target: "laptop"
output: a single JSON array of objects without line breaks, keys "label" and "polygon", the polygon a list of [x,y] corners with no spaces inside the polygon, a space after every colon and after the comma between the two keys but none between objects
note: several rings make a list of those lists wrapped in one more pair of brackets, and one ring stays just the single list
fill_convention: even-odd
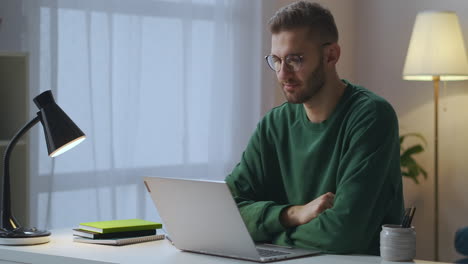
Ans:
[{"label": "laptop", "polygon": [[218,181],[193,180],[155,177],[144,177],[144,182],[164,224],[167,232],[175,246],[179,249],[185,251],[260,262],[268,262],[319,254],[319,251],[302,249],[268,244],[255,244],[250,235],[245,225],[235,202],[226,183]]}]

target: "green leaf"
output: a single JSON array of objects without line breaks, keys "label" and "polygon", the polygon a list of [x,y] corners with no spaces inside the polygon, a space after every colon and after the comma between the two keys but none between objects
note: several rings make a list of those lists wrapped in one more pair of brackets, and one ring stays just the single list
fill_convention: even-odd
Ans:
[{"label": "green leaf", "polygon": [[400,144],[404,143],[403,142],[403,139],[407,137],[416,137],[420,139],[424,144],[426,146],[427,146],[427,142],[425,138],[421,135],[423,134],[417,133],[407,133],[400,136]]},{"label": "green leaf", "polygon": [[418,144],[418,145],[413,146],[409,148],[403,152],[402,156],[410,156],[414,154],[420,153],[424,151],[424,147],[423,149],[422,145]]},{"label": "green leaf", "polygon": [[406,149],[403,145],[405,138],[410,137],[416,137],[423,142],[424,146],[428,145],[427,144],[426,140],[421,134],[417,133],[408,133],[406,134],[400,135],[399,139],[400,143],[400,164],[401,168],[402,176],[410,178],[417,184],[419,184],[418,175],[422,174],[424,179],[427,179],[427,173],[417,162],[412,156],[419,153],[423,152],[424,148],[422,144],[416,144],[411,146]]},{"label": "green leaf", "polygon": [[417,176],[419,173],[419,167],[415,160],[411,158],[407,160],[409,161],[408,162],[407,166],[409,175],[413,176]]}]

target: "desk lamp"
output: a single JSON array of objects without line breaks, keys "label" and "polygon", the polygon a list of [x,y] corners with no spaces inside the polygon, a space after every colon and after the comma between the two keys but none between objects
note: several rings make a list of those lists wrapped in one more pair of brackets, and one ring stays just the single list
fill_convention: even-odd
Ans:
[{"label": "desk lamp", "polygon": [[85,135],[66,114],[56,103],[50,90],[48,90],[35,97],[33,101],[39,109],[36,116],[17,132],[9,143],[5,151],[4,158],[3,191],[3,198],[1,207],[0,228],[0,244],[9,245],[29,245],[45,243],[49,242],[50,232],[33,228],[25,228],[20,225],[11,212],[9,161],[12,151],[18,140],[31,128],[40,121],[43,127],[49,156],[55,157],[63,153],[77,145],[85,139]]},{"label": "desk lamp", "polygon": [[438,211],[439,203],[438,192],[438,111],[439,85],[440,81],[453,81],[468,80],[468,65],[462,32],[458,20],[456,13],[447,11],[425,11],[419,13],[416,18],[408,49],[403,72],[403,79],[417,81],[433,81],[434,93],[434,235],[435,233],[434,243],[435,261],[439,259],[438,249],[439,249]]}]

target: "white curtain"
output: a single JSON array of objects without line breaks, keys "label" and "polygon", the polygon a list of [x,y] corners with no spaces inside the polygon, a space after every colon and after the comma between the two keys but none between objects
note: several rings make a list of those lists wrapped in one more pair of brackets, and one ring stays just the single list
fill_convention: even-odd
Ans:
[{"label": "white curtain", "polygon": [[[54,159],[48,157],[42,128],[35,128],[31,136],[30,171],[30,222],[41,228],[75,227],[79,222],[140,217],[144,219],[159,221],[159,216],[142,183],[142,176],[156,176],[222,180],[240,159],[243,150],[261,114],[261,68],[263,64],[261,41],[261,2],[248,0],[203,0],[183,1],[131,0],[25,0],[23,6],[28,22],[24,43],[30,54],[30,92],[31,98],[43,91],[51,89],[59,105],[88,136],[82,144]],[[35,115],[36,110],[31,103],[30,116]]]}]

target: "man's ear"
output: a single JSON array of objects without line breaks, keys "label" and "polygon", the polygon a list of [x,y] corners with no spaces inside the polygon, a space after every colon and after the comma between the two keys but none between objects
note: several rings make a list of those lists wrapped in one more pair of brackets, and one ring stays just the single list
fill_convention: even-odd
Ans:
[{"label": "man's ear", "polygon": [[341,49],[338,43],[333,43],[326,47],[325,48],[325,53],[326,63],[329,64],[336,65],[340,57],[341,51]]}]

